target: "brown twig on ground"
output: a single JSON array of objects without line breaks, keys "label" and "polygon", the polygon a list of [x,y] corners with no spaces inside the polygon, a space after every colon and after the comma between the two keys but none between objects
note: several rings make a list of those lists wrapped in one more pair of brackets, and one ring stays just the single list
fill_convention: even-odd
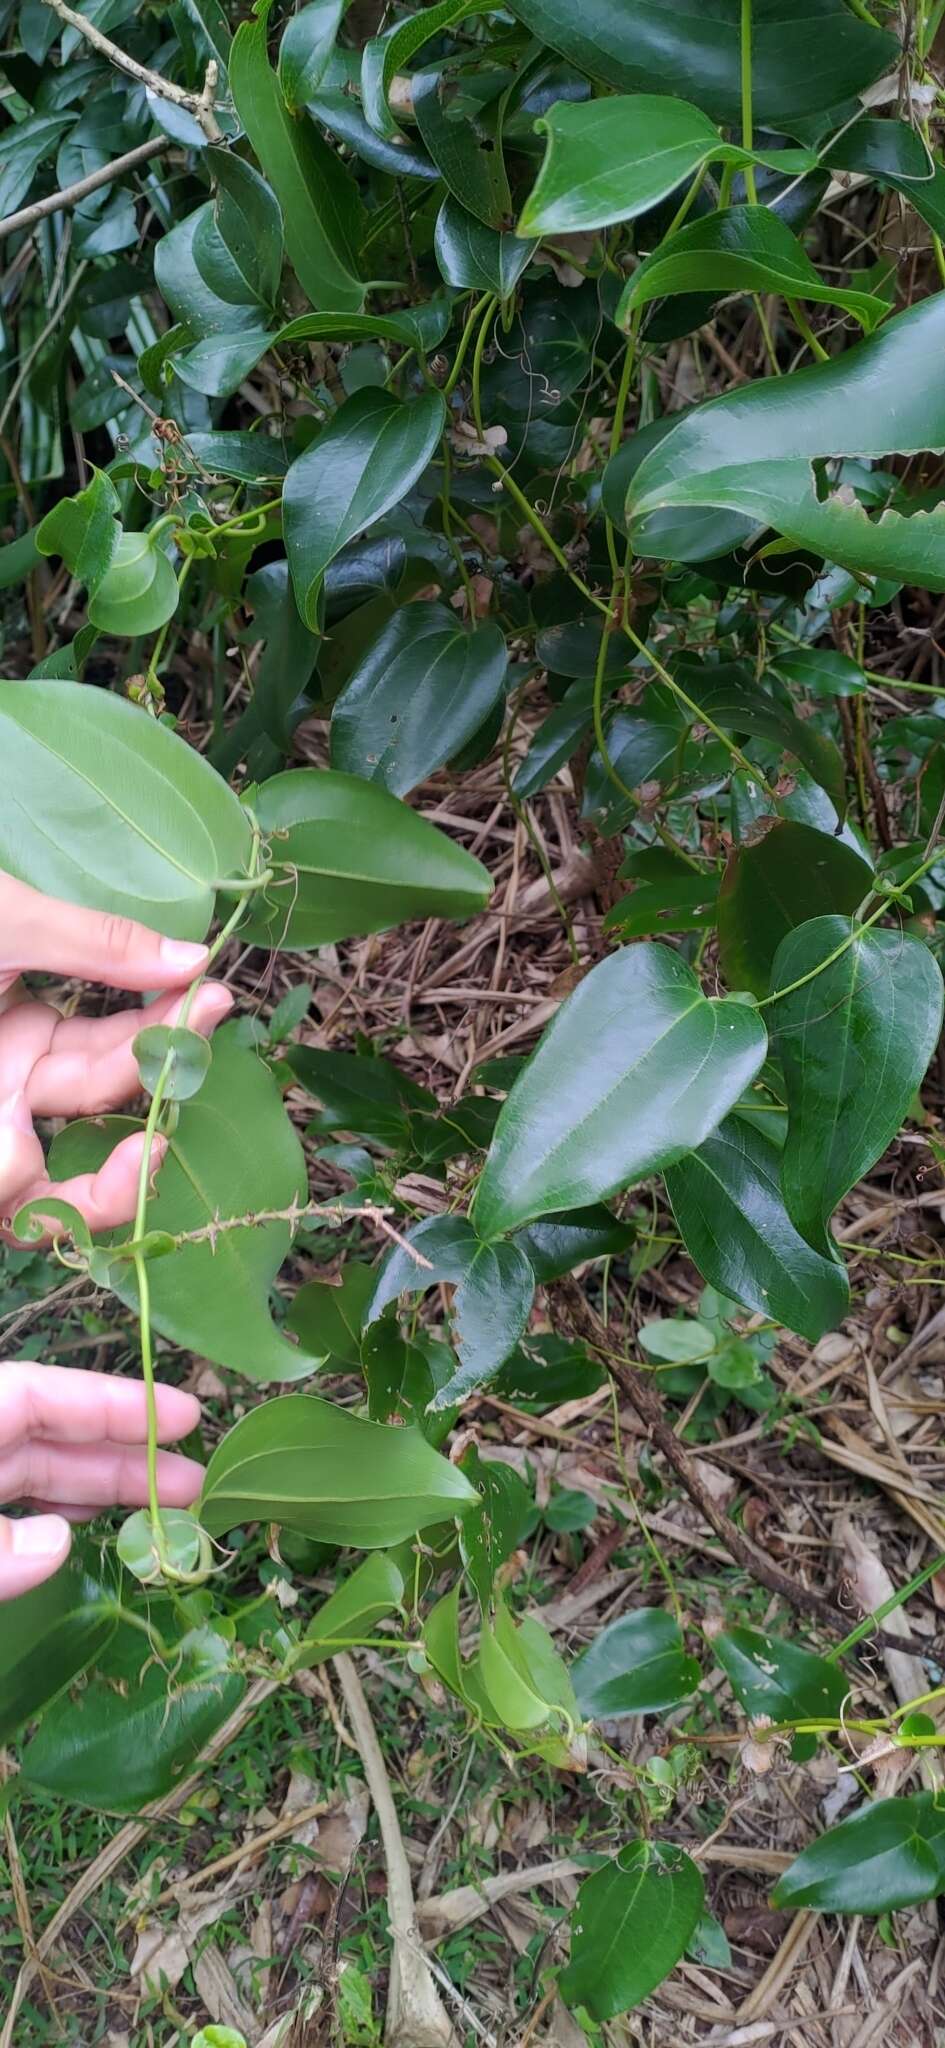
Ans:
[{"label": "brown twig on ground", "polygon": [[556,1282],[549,1292],[559,1306],[564,1324],[600,1358],[631,1403],[698,1510],[736,1562],[767,1589],[834,1630],[844,1621],[837,1604],[801,1584],[766,1559],[718,1506],[694,1469],[693,1461],[665,1417],[655,1391],[644,1374],[626,1360],[615,1357],[604,1326],[573,1278]]},{"label": "brown twig on ground", "polygon": [[456,2032],[441,2002],[420,1940],[410,1871],[386,1769],[369,1708],[354,1662],[346,1652],[339,1652],[333,1659],[349,1719],[363,1762],[365,1776],[378,1819],[387,1870],[389,1923],[393,1949],[385,2035],[388,2048],[456,2048]]}]

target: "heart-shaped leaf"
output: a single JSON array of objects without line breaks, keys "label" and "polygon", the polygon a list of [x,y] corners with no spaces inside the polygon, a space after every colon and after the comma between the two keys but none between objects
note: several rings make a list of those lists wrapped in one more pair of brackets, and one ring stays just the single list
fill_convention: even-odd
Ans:
[{"label": "heart-shaped leaf", "polygon": [[128,701],[94,687],[46,680],[0,684],[0,866],[37,889],[95,909],[126,914],[177,938],[201,939],[209,926],[218,882],[247,872],[252,841],[250,822],[230,789],[193,748]]},{"label": "heart-shaped leaf", "polygon": [[453,612],[439,603],[419,602],[399,608],[354,670],[334,706],[331,724],[331,765],[380,784],[403,797],[462,749],[501,699],[507,666],[505,637],[497,625],[488,621],[468,631]]},{"label": "heart-shaped leaf", "polygon": [[368,1550],[388,1548],[429,1525],[462,1515],[478,1504],[479,1496],[457,1467],[435,1452],[417,1429],[392,1427],[363,1420],[315,1396],[292,1394],[249,1411],[226,1435],[208,1464],[198,1513],[205,1527],[216,1536],[246,1521],[274,1521],[321,1541]]},{"label": "heart-shaped leaf", "polygon": [[475,1198],[476,1228],[490,1238],[544,1214],[601,1200],[697,1147],[720,1122],[763,1063],[768,1039],[759,1013],[742,1002],[706,1000],[694,974],[677,955],[658,945],[632,945],[596,966],[561,1007],[503,1106]]},{"label": "heart-shaped leaf", "polygon": [[578,1704],[584,1717],[599,1721],[657,1711],[678,1705],[698,1687],[702,1677],[698,1663],[685,1652],[680,1628],[674,1617],[661,1608],[640,1608],[603,1628],[572,1666],[571,1675]]},{"label": "heart-shaped leaf", "polygon": [[581,1884],[572,1920],[571,1961],[558,1981],[561,1995],[571,2007],[583,2007],[599,2022],[636,2007],[663,1981],[686,1950],[703,1911],[704,1885],[700,1871],[683,1850],[675,1845],[642,1840],[626,1845],[617,1856]]},{"label": "heart-shaped leaf", "polygon": [[804,1239],[830,1258],[829,1221],[839,1202],[873,1165],[893,1139],[923,1078],[942,1029],[943,991],[941,971],[925,944],[909,934],[872,927],[850,941],[849,921],[826,915],[799,926],[780,945],[772,969],[773,988],[789,990],[797,980],[804,984],[771,1005],[772,1046],[783,1068],[789,1114],[788,1131],[781,1166],[781,1184],[788,1213]]},{"label": "heart-shaped leaf", "polygon": [[945,1888],[945,1812],[934,1793],[926,1791],[907,1797],[876,1800],[814,1841],[792,1864],[779,1880],[771,1902],[778,1908],[804,1908],[839,1913],[885,1913],[940,1896]]},{"label": "heart-shaped leaf", "polygon": [[692,292],[709,292],[714,298],[723,293],[781,293],[788,297],[835,305],[851,313],[868,333],[887,315],[887,303],[869,293],[830,286],[818,273],[799,241],[771,207],[748,205],[715,211],[685,225],[659,245],[635,270],[620,298],[616,312],[617,322],[626,327],[634,310],[663,297]]}]

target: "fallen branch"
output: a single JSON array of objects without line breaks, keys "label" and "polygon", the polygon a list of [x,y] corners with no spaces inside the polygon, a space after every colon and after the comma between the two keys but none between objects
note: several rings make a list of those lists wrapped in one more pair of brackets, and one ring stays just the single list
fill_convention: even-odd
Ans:
[{"label": "fallen branch", "polygon": [[143,143],[70,185],[62,188],[0,220],[0,241],[19,230],[30,228],[38,221],[60,211],[71,209],[92,193],[115,181],[139,165],[168,150],[172,145],[167,137],[156,137]]},{"label": "fallen branch", "polygon": [[384,1762],[368,1705],[354,1662],[345,1651],[333,1658],[351,1726],[363,1763],[366,1780],[377,1815],[385,1857],[388,1887],[388,1912],[393,1951],[385,2030],[387,2048],[457,2048],[457,2036],[439,1997],[429,1965],[420,1943],[410,1870]]},{"label": "fallen branch", "polygon": [[64,24],[76,31],[88,44],[117,68],[155,95],[191,112],[210,143],[221,143],[223,137],[213,111],[213,97],[217,83],[218,67],[214,58],[208,64],[204,85],[199,93],[183,88],[133,58],[107,37],[88,17],[69,6],[65,0],[42,0]]},{"label": "fallen branch", "polygon": [[572,1279],[563,1279],[548,1292],[558,1304],[566,1327],[596,1354],[624,1392],[701,1515],[733,1559],[759,1583],[801,1611],[813,1615],[835,1632],[844,1619],[837,1604],[801,1584],[767,1559],[720,1508],[698,1476],[688,1452],[664,1416],[659,1399],[647,1376],[628,1361],[615,1355],[602,1322]]}]

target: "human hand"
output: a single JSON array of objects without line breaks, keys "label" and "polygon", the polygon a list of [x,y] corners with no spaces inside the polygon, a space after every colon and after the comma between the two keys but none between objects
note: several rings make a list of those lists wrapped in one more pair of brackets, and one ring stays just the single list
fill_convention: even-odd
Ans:
[{"label": "human hand", "polygon": [[[136,1507],[148,1504],[145,1384],[86,1371],[28,1363],[0,1363],[0,1502],[21,1502],[39,1511],[18,1521],[0,1515],[0,1602],[28,1592],[59,1569],[70,1550],[70,1522],[88,1520],[109,1505]],[[189,1507],[198,1496],[203,1476],[201,1465],[179,1453],[160,1451],[157,1466],[159,1500],[164,1507]],[[194,1395],[166,1386],[156,1387],[159,1441],[169,1443],[186,1436],[199,1421],[200,1407]]]},{"label": "human hand", "polygon": [[[24,1202],[51,1192],[80,1211],[93,1231],[111,1228],[133,1219],[143,1140],[139,1133],[120,1142],[97,1173],[82,1175],[53,1187],[46,1174],[42,1148],[33,1128],[33,1116],[88,1116],[114,1109],[139,1092],[140,1084],[131,1042],[145,1024],[176,1021],[184,990],[207,963],[207,947],[164,938],[139,924],[48,897],[5,874],[0,874],[0,1223],[8,1220]],[[48,1003],[30,998],[19,982],[20,974],[33,970],[99,981],[112,988],[145,992],[167,990],[145,1009],[125,1010],[103,1019],[64,1018]],[[230,992],[211,980],[198,989],[187,1020],[192,1029],[208,1036],[232,1006]],[[150,1167],[156,1171],[166,1148],[166,1140],[154,1139]]]}]

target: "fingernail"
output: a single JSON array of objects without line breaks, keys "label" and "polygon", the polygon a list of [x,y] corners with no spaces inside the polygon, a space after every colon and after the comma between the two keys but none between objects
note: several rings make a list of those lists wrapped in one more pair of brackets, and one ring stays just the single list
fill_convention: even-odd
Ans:
[{"label": "fingernail", "polygon": [[208,949],[205,945],[178,941],[164,938],[160,945],[160,954],[162,961],[173,975],[196,975],[206,964]]},{"label": "fingernail", "polygon": [[64,1518],[56,1515],[41,1515],[28,1517],[12,1524],[12,1553],[19,1558],[51,1558],[65,1551],[71,1540],[69,1525]]},{"label": "fingernail", "polygon": [[32,1135],[33,1121],[25,1093],[20,1091],[8,1099],[0,1111],[0,1121],[11,1129]]},{"label": "fingernail", "polygon": [[166,1154],[168,1143],[167,1137],[161,1134],[157,1134],[152,1138],[149,1156],[149,1162],[152,1170],[160,1164]]}]

